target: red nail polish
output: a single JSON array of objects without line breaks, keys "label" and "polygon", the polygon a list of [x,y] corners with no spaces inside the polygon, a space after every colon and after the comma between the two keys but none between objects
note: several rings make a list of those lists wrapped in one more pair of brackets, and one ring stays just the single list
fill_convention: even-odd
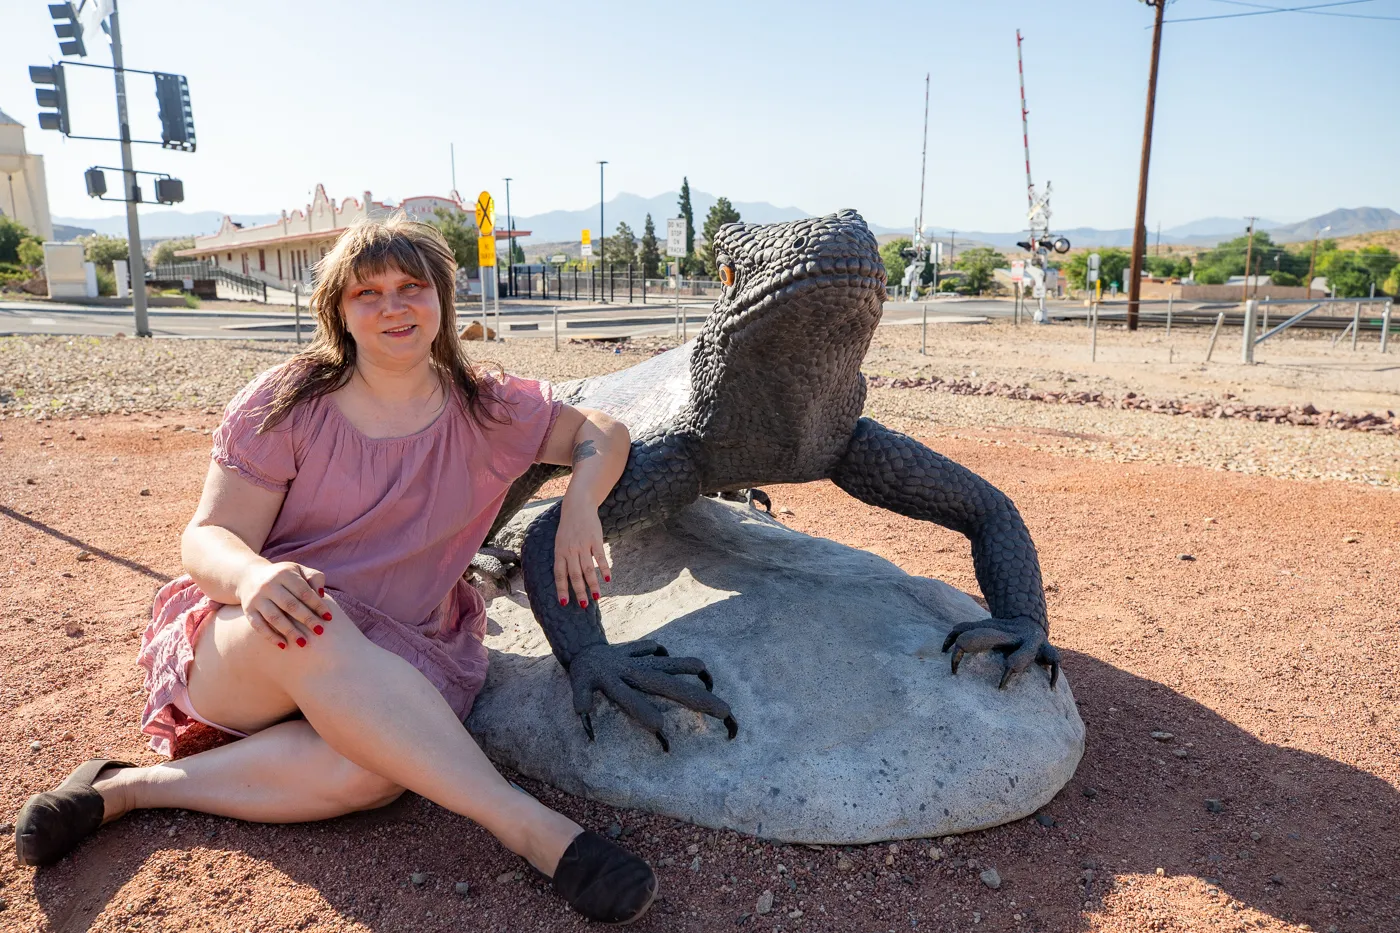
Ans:
[{"label": "red nail polish", "polygon": [[610,582],[610,576],[605,575],[604,579],[606,583],[607,582]]},{"label": "red nail polish", "polygon": [[316,635],[322,635],[324,631],[324,627],[318,624],[312,629]]},{"label": "red nail polish", "polygon": [[582,598],[578,601],[581,608],[586,608],[588,604],[587,600]]},{"label": "red nail polish", "polygon": [[280,649],[284,649],[286,648],[286,644],[282,642],[278,642],[277,645]]},{"label": "red nail polish", "polygon": [[592,594],[593,599],[596,601],[601,598],[600,597],[599,593],[595,591]]},{"label": "red nail polish", "polygon": [[296,640],[297,645],[300,647],[305,647],[307,643],[305,639],[299,636]]},{"label": "red nail polish", "polygon": [[331,621],[332,617],[331,613],[327,612],[322,614],[322,618],[326,621]]},{"label": "red nail polish", "polygon": [[568,606],[568,601],[567,597],[560,596],[560,606]]},{"label": "red nail polish", "polygon": [[325,591],[324,588],[318,588],[318,595],[322,597],[326,596],[325,595]]}]

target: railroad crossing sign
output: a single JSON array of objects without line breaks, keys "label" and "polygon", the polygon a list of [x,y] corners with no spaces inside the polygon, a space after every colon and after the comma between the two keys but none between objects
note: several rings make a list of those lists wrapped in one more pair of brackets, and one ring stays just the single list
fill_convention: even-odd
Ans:
[{"label": "railroad crossing sign", "polygon": [[686,254],[686,226],[684,217],[667,219],[667,250],[666,255],[671,258],[683,258]]},{"label": "railroad crossing sign", "polygon": [[488,191],[481,191],[475,206],[475,218],[479,233],[483,237],[494,237],[494,200]]},{"label": "railroad crossing sign", "polygon": [[479,265],[482,267],[494,267],[496,264],[496,245],[494,236],[478,236],[478,247]]}]

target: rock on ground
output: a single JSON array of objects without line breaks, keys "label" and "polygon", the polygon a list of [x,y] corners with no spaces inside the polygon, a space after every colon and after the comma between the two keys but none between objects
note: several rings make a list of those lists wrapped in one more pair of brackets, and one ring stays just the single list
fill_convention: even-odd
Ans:
[{"label": "rock on ground", "polygon": [[[592,710],[597,740],[590,744],[571,705],[569,685],[520,593],[489,605],[490,676],[467,726],[493,759],[569,792],[604,802],[790,842],[847,844],[945,835],[998,825],[1033,813],[1069,781],[1084,751],[1084,727],[1065,679],[1051,692],[1043,669],[1034,668],[999,692],[1000,658],[969,657],[954,678],[941,648],[944,635],[957,622],[986,616],[970,597],[940,581],[910,576],[881,557],[792,530],[744,505],[702,499],[664,525],[623,539],[611,548],[614,580],[601,604],[610,641],[656,638],[674,654],[705,659],[719,695],[731,704],[741,730],[733,742],[719,723],[662,700],[672,751],[664,754],[654,738],[601,697]],[[541,503],[515,519],[520,523],[548,503]]]}]

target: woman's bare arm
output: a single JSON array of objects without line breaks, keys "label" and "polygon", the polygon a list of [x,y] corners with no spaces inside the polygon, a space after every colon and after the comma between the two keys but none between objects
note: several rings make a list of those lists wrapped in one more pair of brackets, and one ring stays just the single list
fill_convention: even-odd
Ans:
[{"label": "woman's bare arm", "polygon": [[598,570],[602,573],[604,582],[610,581],[611,570],[607,562],[598,508],[613,488],[625,467],[630,446],[630,435],[625,425],[600,411],[563,406],[544,445],[542,462],[572,466],[573,473],[563,500],[555,551],[556,587],[562,601],[566,602],[570,583],[580,605],[586,606],[590,595],[596,600],[599,595]]},{"label": "woman's bare arm", "polygon": [[283,645],[301,639],[301,644],[330,613],[319,595],[325,580],[320,571],[290,562],[272,563],[259,553],[281,508],[285,494],[266,490],[238,476],[235,472],[211,460],[199,506],[181,537],[182,562],[186,571],[203,592],[216,602],[242,606],[254,628]]}]

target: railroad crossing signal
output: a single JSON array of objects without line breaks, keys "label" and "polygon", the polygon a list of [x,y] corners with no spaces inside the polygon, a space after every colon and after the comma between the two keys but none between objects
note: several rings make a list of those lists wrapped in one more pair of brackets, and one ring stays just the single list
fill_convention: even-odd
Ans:
[{"label": "railroad crossing signal", "polygon": [[40,128],[59,131],[66,136],[70,131],[70,123],[64,71],[62,62],[49,66],[29,66],[30,79],[33,83],[42,86],[36,89],[36,99],[40,107],[53,108],[53,112],[41,111],[38,116]]},{"label": "railroad crossing signal", "polygon": [[477,200],[475,208],[475,218],[479,233],[481,237],[494,237],[494,200],[488,191],[482,191]]}]

